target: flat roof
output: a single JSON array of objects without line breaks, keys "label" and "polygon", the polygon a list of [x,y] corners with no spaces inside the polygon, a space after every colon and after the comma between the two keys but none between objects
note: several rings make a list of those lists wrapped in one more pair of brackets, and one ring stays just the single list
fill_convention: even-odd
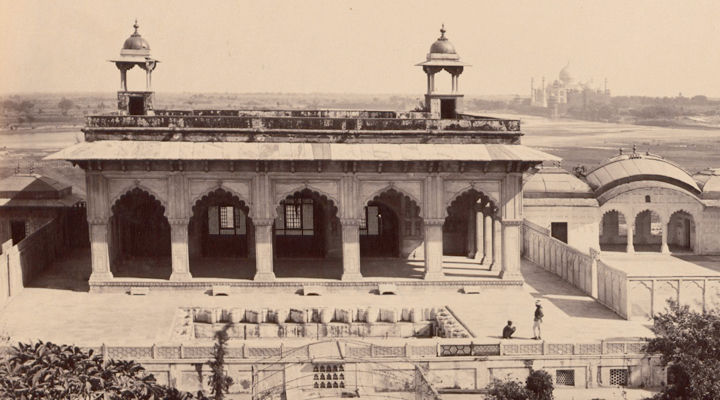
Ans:
[{"label": "flat roof", "polygon": [[103,140],[77,144],[47,156],[45,160],[68,160],[72,161],[89,160],[285,160],[306,161],[319,160],[342,161],[527,161],[559,161],[559,157],[522,145],[496,144],[480,144],[366,143],[287,143],[237,142],[195,142],[127,141]]}]

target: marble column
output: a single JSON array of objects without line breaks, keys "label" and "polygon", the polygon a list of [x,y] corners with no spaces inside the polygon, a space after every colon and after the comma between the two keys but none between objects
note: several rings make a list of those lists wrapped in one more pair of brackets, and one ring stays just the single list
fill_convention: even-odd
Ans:
[{"label": "marble column", "polygon": [[501,279],[522,279],[521,269],[520,246],[520,233],[522,220],[505,220],[501,222],[502,232],[502,271],[500,275]]},{"label": "marble column", "polygon": [[91,259],[92,271],[89,280],[90,282],[105,281],[112,280],[113,276],[110,267],[110,261],[108,243],[108,225],[106,221],[94,220],[90,220],[89,223],[91,250]]},{"label": "marble column", "polygon": [[171,233],[171,249],[172,271],[170,278],[171,281],[188,281],[192,279],[190,269],[188,239],[188,229],[189,219],[180,218],[180,219],[170,219]]},{"label": "marble column", "polygon": [[634,239],[633,234],[634,227],[632,222],[628,221],[627,223],[626,221],[627,230],[626,228],[627,240],[626,252],[629,253],[633,253],[635,252],[634,247],[634,242],[633,244]]},{"label": "marble column", "polygon": [[484,234],[484,252],[483,265],[492,265],[493,261],[493,218],[489,213],[484,216],[484,222],[485,224],[483,232]]},{"label": "marble column", "polygon": [[426,219],[424,222],[424,241],[425,263],[425,280],[438,280],[443,279],[444,275],[442,269],[442,258],[443,252],[442,231],[443,219]]},{"label": "marble column", "polygon": [[471,259],[475,257],[476,252],[475,237],[476,236],[475,211],[471,209],[468,213],[467,221],[466,238],[466,256]]},{"label": "marble column", "polygon": [[495,218],[493,225],[493,260],[492,267],[500,266],[502,265],[503,251],[503,244],[505,240],[502,221],[498,218]]},{"label": "marble column", "polygon": [[342,245],[343,267],[343,272],[341,280],[346,281],[358,281],[362,279],[360,253],[359,230],[360,220],[356,219],[341,219],[342,229]]},{"label": "marble column", "polygon": [[480,211],[475,211],[475,246],[476,250],[475,255],[475,259],[482,262],[484,255],[484,214]]},{"label": "marble column", "polygon": [[661,223],[662,228],[661,235],[661,248],[660,252],[663,254],[669,254],[670,252],[669,250],[667,237],[669,224],[663,224]]},{"label": "marble column", "polygon": [[273,234],[272,230],[274,221],[273,219],[255,219],[255,226],[256,272],[254,278],[255,281],[273,281],[275,278],[273,267]]}]

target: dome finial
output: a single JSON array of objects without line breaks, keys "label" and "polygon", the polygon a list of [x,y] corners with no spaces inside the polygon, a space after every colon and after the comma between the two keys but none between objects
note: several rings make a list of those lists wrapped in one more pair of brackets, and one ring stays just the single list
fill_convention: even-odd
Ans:
[{"label": "dome finial", "polygon": [[138,22],[136,17],[135,22],[133,26],[134,28],[134,34],[138,34],[138,29],[139,27]]},{"label": "dome finial", "polygon": [[442,23],[440,31],[441,33],[441,38],[440,36],[439,40],[448,40],[445,37],[445,35],[446,31],[444,27],[444,23]]}]

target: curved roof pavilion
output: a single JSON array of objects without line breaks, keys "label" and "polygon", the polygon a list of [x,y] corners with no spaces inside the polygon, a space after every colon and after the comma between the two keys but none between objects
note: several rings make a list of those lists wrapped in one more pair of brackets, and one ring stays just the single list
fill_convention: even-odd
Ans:
[{"label": "curved roof pavilion", "polygon": [[630,154],[621,154],[606,161],[602,165],[591,171],[586,176],[586,181],[598,196],[618,186],[629,183],[641,181],[645,182],[652,181],[665,183],[687,191],[697,196],[702,192],[697,183],[689,173],[676,164],[665,159],[660,156],[647,153],[643,154],[634,152]]}]

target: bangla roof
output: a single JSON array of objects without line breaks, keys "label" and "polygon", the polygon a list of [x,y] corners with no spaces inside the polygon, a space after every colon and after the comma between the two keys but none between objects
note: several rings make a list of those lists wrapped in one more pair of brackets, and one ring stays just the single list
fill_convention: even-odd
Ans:
[{"label": "bangla roof", "polygon": [[639,154],[635,152],[629,155],[619,155],[608,160],[599,167],[593,170],[586,175],[587,182],[595,192],[599,194],[621,184],[642,180],[647,181],[653,180],[667,182],[695,193],[700,193],[700,189],[689,173],[677,165],[656,155],[648,154]]},{"label": "bangla roof", "polygon": [[62,150],[45,158],[76,161],[85,160],[294,160],[298,161],[319,160],[352,161],[552,161],[559,161],[558,157],[521,145],[491,144],[434,144],[412,143],[397,144],[363,143],[288,143],[238,142],[197,142],[125,141],[103,140],[94,142],[83,142]]}]

